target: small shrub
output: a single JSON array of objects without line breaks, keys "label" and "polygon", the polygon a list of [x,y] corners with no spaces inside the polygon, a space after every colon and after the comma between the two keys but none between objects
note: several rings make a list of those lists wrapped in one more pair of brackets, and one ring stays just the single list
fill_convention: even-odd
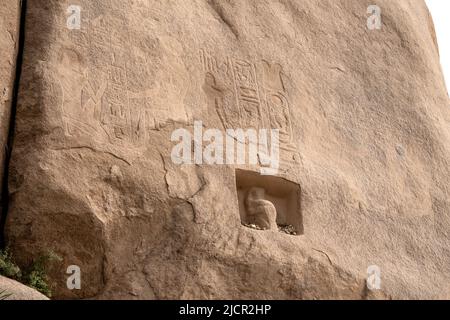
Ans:
[{"label": "small shrub", "polygon": [[61,261],[61,258],[52,251],[50,251],[46,254],[42,255],[34,261],[26,273],[25,282],[27,285],[37,290],[47,296],[51,298],[51,288],[49,284],[49,280],[47,274],[47,269],[51,263],[57,261]]},{"label": "small shrub", "polygon": [[20,280],[22,276],[20,268],[14,263],[11,253],[10,253],[8,248],[4,249],[6,250],[0,250],[0,275],[16,280]]},{"label": "small shrub", "polygon": [[[51,288],[47,274],[47,269],[52,262],[59,261],[62,259],[52,251],[50,251],[46,254],[40,256],[27,268],[22,272],[20,268],[14,263],[13,258],[8,249],[0,250],[0,275],[16,280],[34,289],[51,298]],[[0,292],[0,300],[2,296],[6,292]]]},{"label": "small shrub", "polygon": [[25,280],[25,283],[30,287],[35,289],[45,295],[49,297],[51,297],[52,292],[50,287],[48,283],[48,279],[45,273],[41,270],[35,270],[30,272],[27,276]]}]

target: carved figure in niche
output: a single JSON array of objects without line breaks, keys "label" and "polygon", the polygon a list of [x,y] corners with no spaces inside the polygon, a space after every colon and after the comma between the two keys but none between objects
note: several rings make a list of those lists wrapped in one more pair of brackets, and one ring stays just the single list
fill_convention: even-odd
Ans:
[{"label": "carved figure in niche", "polygon": [[277,214],[275,206],[269,201],[265,199],[265,188],[254,187],[249,189],[245,201],[245,205],[247,213],[248,219],[253,223],[263,229],[270,230],[277,230],[277,225],[276,220]]}]

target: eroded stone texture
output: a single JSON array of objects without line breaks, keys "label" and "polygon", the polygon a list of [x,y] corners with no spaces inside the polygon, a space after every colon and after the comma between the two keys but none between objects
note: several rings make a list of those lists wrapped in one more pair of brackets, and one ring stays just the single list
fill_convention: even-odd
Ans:
[{"label": "eroded stone texture", "polygon": [[0,46],[1,50],[0,59],[0,217],[3,209],[5,199],[2,198],[3,179],[5,158],[7,150],[7,143],[10,121],[11,105],[14,85],[15,73],[16,57],[18,46],[18,37],[20,18],[19,0],[4,0],[1,5],[0,18]]},{"label": "eroded stone texture", "polygon": [[[10,207],[6,233],[14,253],[23,265],[43,251],[52,249],[64,259],[51,273],[57,298],[273,298],[278,299],[353,298],[450,298],[450,189],[450,115],[449,102],[440,68],[433,26],[424,1],[378,0],[383,19],[382,29],[371,31],[366,27],[368,0],[272,1],[133,1],[129,0],[75,1],[35,0],[28,3],[25,55],[10,183]],[[171,133],[179,127],[192,128],[193,120],[202,120],[205,128],[279,128],[282,160],[279,176],[300,186],[302,233],[295,237],[275,230],[258,231],[241,225],[234,166],[176,165],[171,161]],[[82,289],[71,291],[66,288],[66,269],[70,264],[82,267]],[[370,292],[366,288],[367,267],[377,264],[382,272],[381,290]],[[66,25],[68,5],[81,5],[81,30],[69,30]],[[239,169],[256,170],[243,164]]]},{"label": "eroded stone texture", "polygon": [[39,292],[16,281],[0,276],[0,293],[2,293],[2,296],[5,296],[5,300],[49,300],[47,297]]}]

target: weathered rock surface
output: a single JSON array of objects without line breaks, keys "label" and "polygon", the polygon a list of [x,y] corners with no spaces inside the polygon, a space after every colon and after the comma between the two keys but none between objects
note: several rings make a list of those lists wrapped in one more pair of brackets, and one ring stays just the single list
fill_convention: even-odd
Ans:
[{"label": "weathered rock surface", "polygon": [[7,296],[5,300],[49,300],[49,298],[39,292],[16,281],[0,276],[0,293],[5,296]]},{"label": "weathered rock surface", "polygon": [[16,56],[18,47],[18,34],[20,17],[19,0],[4,0],[1,5],[0,22],[0,46],[1,50],[0,61],[0,217],[5,199],[2,199],[3,177],[6,152],[6,146],[9,130],[12,96],[15,77]]},{"label": "weathered rock surface", "polygon": [[[382,11],[382,30],[367,30],[367,8],[373,0],[267,1],[138,1],[126,0],[78,1],[33,0],[28,3],[24,64],[21,79],[11,171],[9,176],[10,202],[6,232],[12,251],[23,265],[50,248],[64,259],[51,273],[57,298],[130,298],[134,299],[197,298],[309,299],[354,298],[450,298],[450,106],[439,64],[436,41],[430,16],[423,0],[376,0]],[[182,127],[192,130],[193,120],[202,120],[205,128],[280,128],[282,161],[278,179],[239,173],[234,169],[255,170],[246,165],[175,165],[171,160],[171,132]],[[246,227],[246,189],[263,187],[286,225],[292,225],[299,234],[295,236],[273,230],[258,230]],[[67,290],[65,273],[68,265],[81,266],[81,290]],[[71,4],[81,5],[81,30],[69,30],[66,25],[67,9]],[[366,290],[367,267],[377,264],[381,271],[381,290]],[[274,211],[266,204],[261,213]]]}]

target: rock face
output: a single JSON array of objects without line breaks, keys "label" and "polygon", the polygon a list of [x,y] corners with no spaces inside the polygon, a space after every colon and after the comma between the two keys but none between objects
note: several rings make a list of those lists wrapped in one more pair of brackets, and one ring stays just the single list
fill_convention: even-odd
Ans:
[{"label": "rock face", "polygon": [[[432,21],[423,0],[377,0],[382,19],[381,29],[367,29],[367,8],[373,1],[360,0],[274,1],[215,1],[195,0],[187,2],[132,0],[73,1],[37,0],[28,1],[24,58],[17,111],[15,136],[9,181],[10,196],[6,232],[10,247],[22,265],[50,248],[64,259],[51,273],[57,298],[173,299],[216,298],[287,299],[450,298],[450,114],[449,101],[441,72]],[[195,121],[202,121],[200,129],[279,129],[281,165],[275,177],[259,174],[259,164],[179,165],[170,157],[176,142],[171,141],[172,133],[182,127],[193,133]],[[246,196],[251,188],[264,189],[261,211],[276,211],[278,224],[290,226],[299,235],[247,228]],[[81,290],[69,290],[66,285],[66,269],[71,264],[81,268]],[[366,288],[367,270],[381,270],[381,289],[371,291]],[[78,12],[81,16],[80,30],[76,28]]]},{"label": "rock face", "polygon": [[37,291],[22,284],[16,281],[0,276],[0,293],[6,296],[7,294],[6,300],[50,300],[46,296]]},{"label": "rock face", "polygon": [[[2,10],[0,16],[0,46],[1,50],[0,63],[0,182],[3,181],[4,166],[7,147],[6,146],[8,137],[10,120],[11,106],[15,73],[16,57],[18,46],[18,34],[20,17],[19,0],[4,0],[2,3]],[[4,184],[0,183],[0,218],[2,213],[5,199],[2,198],[3,194],[2,189]]]}]

